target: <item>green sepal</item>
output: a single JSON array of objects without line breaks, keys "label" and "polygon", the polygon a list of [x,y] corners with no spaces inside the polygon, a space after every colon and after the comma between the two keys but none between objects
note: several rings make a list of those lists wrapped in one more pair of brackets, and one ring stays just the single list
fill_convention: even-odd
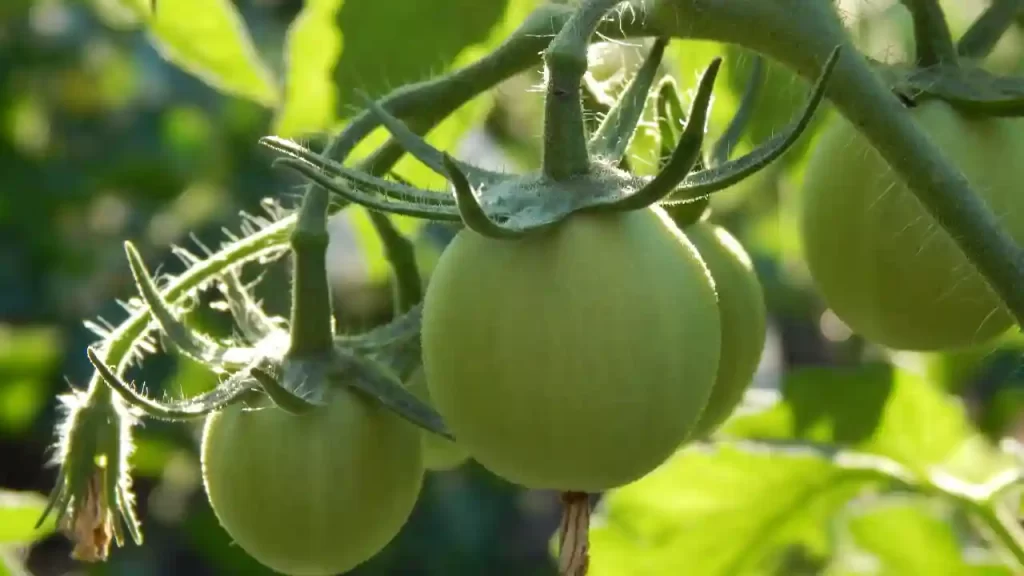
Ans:
[{"label": "green sepal", "polygon": [[294,158],[279,158],[273,162],[273,166],[282,166],[297,172],[309,180],[314,184],[342,197],[349,202],[374,210],[392,214],[446,222],[461,222],[461,218],[456,208],[440,205],[434,206],[420,205],[409,202],[389,200],[362,192],[350,186],[344,180],[334,179],[323,173],[313,165]]},{"label": "green sepal", "polygon": [[706,218],[710,211],[710,196],[705,196],[694,201],[686,203],[681,203],[666,207],[666,211],[680,229],[684,229]]},{"label": "green sepal", "polygon": [[415,255],[415,249],[413,243],[398,230],[387,215],[376,211],[369,211],[369,217],[382,244],[385,257],[389,263],[393,286],[393,306],[396,313],[403,313],[421,301],[423,296],[423,285]]},{"label": "green sepal", "polygon": [[797,119],[785,130],[775,135],[746,155],[718,166],[689,174],[677,188],[661,202],[662,206],[680,203],[687,203],[733,185],[766,166],[786,152],[799,138],[809,125],[824,98],[829,79],[839,59],[840,48],[836,46],[827,61],[819,78],[813,88],[807,103]]},{"label": "green sepal", "polygon": [[931,99],[943,100],[963,112],[987,116],[1010,117],[1024,116],[1024,78],[994,74],[970,62],[964,62],[959,66],[937,66],[927,69],[873,62],[875,69],[884,77],[895,93],[908,102],[921,102]]},{"label": "green sepal", "polygon": [[252,366],[240,370],[211,391],[189,398],[171,402],[159,402],[140,394],[134,387],[123,380],[101,360],[95,351],[90,346],[87,350],[88,358],[95,368],[103,383],[115,391],[124,402],[151,418],[169,421],[185,421],[204,417],[212,412],[220,410],[236,403],[252,400],[258,392],[257,385],[248,374],[250,369],[258,365],[261,361],[255,361]]},{"label": "green sepal", "polygon": [[414,425],[450,440],[455,440],[437,412],[406,389],[399,378],[383,363],[360,355],[341,347],[335,347],[331,378],[336,384],[346,386],[363,394]]},{"label": "green sepal", "polygon": [[261,388],[278,408],[290,413],[298,415],[307,413],[315,408],[327,405],[321,400],[313,401],[296,391],[302,389],[301,384],[309,379],[315,381],[316,388],[310,387],[310,391],[317,390],[314,395],[322,397],[322,393],[324,379],[322,375],[304,373],[310,366],[311,362],[304,362],[297,366],[292,363],[291,371],[287,370],[288,364],[286,364],[285,376],[288,380],[288,385],[278,381],[276,377],[269,372],[259,367],[254,367],[248,371],[254,379],[258,382]]},{"label": "green sepal", "polygon": [[624,157],[644,111],[649,93],[654,82],[666,48],[669,42],[668,38],[658,38],[641,66],[591,138],[588,144],[589,152],[593,156],[616,164]]},{"label": "green sepal", "polygon": [[[441,176],[447,177],[447,172],[444,164],[443,153],[429,144],[426,140],[414,132],[403,122],[386,111],[384,107],[364,94],[362,97],[368,109],[381,123],[398,143],[410,154]],[[479,168],[463,162],[455,161],[459,168],[474,185],[479,186],[500,182],[507,179],[506,175]]]},{"label": "green sepal", "polygon": [[443,154],[442,161],[447,172],[446,176],[453,186],[457,206],[461,220],[467,228],[483,236],[499,239],[520,238],[526,234],[527,230],[505,227],[491,219],[484,210],[465,175],[447,154]]},{"label": "green sepal", "polygon": [[326,158],[292,141],[276,137],[264,137],[259,141],[269,148],[305,162],[323,171],[328,175],[346,180],[355,185],[366,187],[394,200],[432,205],[448,204],[454,207],[454,202],[442,192],[418,189],[399,179],[394,182],[367,173],[362,170],[351,168]]},{"label": "green sepal", "polygon": [[[656,99],[656,116],[659,138],[659,169],[663,169],[665,165],[669,162],[676,147],[678,135],[682,130],[686,122],[686,116],[681,101],[678,85],[673,76],[664,76],[658,85]],[[703,159],[700,159],[694,168],[701,171],[704,167]]]},{"label": "green sepal", "polygon": [[200,363],[211,367],[238,368],[252,361],[253,357],[252,351],[246,348],[221,346],[210,338],[187,326],[176,318],[169,305],[160,294],[141,257],[131,242],[125,242],[124,247],[139,293],[169,342],[182,354]]},{"label": "green sepal", "polygon": [[716,141],[708,158],[709,167],[716,167],[728,161],[734,148],[741,140],[753,115],[765,78],[763,58],[760,54],[754,54],[752,68],[744,89],[741,100],[736,112],[720,138]]},{"label": "green sepal", "polygon": [[722,62],[722,58],[715,58],[704,72],[699,83],[696,95],[689,112],[687,124],[669,161],[654,178],[649,181],[639,190],[628,196],[614,202],[592,205],[587,211],[623,211],[640,209],[659,202],[674,189],[687,175],[700,157],[713,90],[713,86]]},{"label": "green sepal", "polygon": [[989,55],[1006,32],[1013,25],[1014,17],[1019,14],[1024,15],[1024,4],[1019,0],[992,0],[988,7],[984,10],[961,37],[956,46],[958,55],[962,58],[980,60]]}]

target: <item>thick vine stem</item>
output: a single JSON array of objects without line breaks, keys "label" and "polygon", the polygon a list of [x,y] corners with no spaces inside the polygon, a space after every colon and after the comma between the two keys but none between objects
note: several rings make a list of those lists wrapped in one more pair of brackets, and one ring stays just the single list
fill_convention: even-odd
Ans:
[{"label": "thick vine stem", "polygon": [[590,163],[581,98],[581,83],[588,67],[587,51],[591,37],[606,13],[623,0],[586,0],[554,38],[545,51],[543,56],[547,78],[547,88],[545,103],[543,158],[543,172],[554,180],[565,180],[589,171]]},{"label": "thick vine stem", "polygon": [[982,59],[991,53],[1000,39],[1013,23],[1014,16],[1022,12],[1024,5],[1020,0],[993,0],[989,6],[962,36],[957,44],[957,51],[960,57],[976,59]]},{"label": "thick vine stem", "polygon": [[326,224],[329,193],[321,187],[311,187],[305,195],[296,226],[292,232],[290,239],[294,261],[291,316],[291,341],[289,355],[311,355],[324,354],[330,351],[333,343],[332,304],[326,272],[326,255],[329,239]]},{"label": "thick vine stem", "polygon": [[957,60],[957,54],[945,16],[938,0],[901,0],[912,14],[914,27],[916,57],[918,65],[922,67],[929,67],[940,64],[947,65],[955,65]]},{"label": "thick vine stem", "polygon": [[589,565],[589,530],[591,510],[588,494],[579,492],[563,492],[561,496],[563,511],[559,531],[559,554],[558,567],[560,576],[586,576]]}]

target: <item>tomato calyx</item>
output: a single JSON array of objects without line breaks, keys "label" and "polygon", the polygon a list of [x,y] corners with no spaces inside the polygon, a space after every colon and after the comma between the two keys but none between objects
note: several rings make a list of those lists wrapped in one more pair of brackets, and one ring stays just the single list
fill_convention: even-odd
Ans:
[{"label": "tomato calyx", "polygon": [[[131,406],[151,417],[172,421],[199,418],[241,402],[251,410],[273,406],[297,415],[327,405],[327,393],[332,387],[343,386],[368,397],[415,424],[443,436],[451,437],[437,413],[403,388],[401,383],[419,363],[419,306],[410,301],[407,312],[388,324],[358,335],[336,335],[332,322],[333,314],[326,276],[327,218],[328,192],[314,187],[303,200],[290,242],[295,265],[290,329],[286,330],[259,310],[235,275],[225,278],[225,294],[248,345],[223,344],[182,322],[161,295],[135,248],[127,243],[126,251],[141,297],[151,311],[164,337],[176,349],[217,373],[229,375],[220,385],[205,394],[180,400],[160,401],[147,398],[105,365],[91,348],[88,354],[102,380]],[[394,261],[408,260],[411,247],[388,223],[378,222],[380,228],[394,233],[381,235]],[[405,293],[412,300],[419,298],[408,284],[419,281],[417,277],[404,279]]]},{"label": "tomato calyx", "polygon": [[[685,119],[677,96],[660,84],[658,93],[675,95],[673,100],[665,100],[665,110],[672,106],[676,122],[686,121],[660,172],[651,178],[634,175],[620,167],[651,90],[667,41],[659,38],[648,56],[588,141],[578,116],[583,117],[579,80],[585,71],[575,56],[598,21],[584,9],[552,40],[545,57],[549,87],[546,97],[544,165],[539,172],[519,175],[499,174],[457,160],[435,148],[377,102],[367,100],[367,110],[407,152],[450,181],[452,193],[418,189],[404,183],[363,173],[328,159],[284,138],[266,137],[260,142],[283,155],[274,164],[298,172],[312,182],[351,202],[377,211],[445,222],[459,222],[482,236],[509,240],[541,232],[580,212],[626,212],[657,204],[668,206],[694,202],[732,185],[763,168],[788,150],[805,130],[823,98],[827,82],[838,60],[840,47],[833,51],[798,118],[787,128],[746,155],[705,168],[701,152],[714,84],[722,59],[713,60],[701,78],[691,107]],[[716,156],[731,148],[732,142],[723,140]],[[578,145],[584,147],[582,152],[557,152]],[[755,91],[759,83],[754,77],[749,88]],[[587,6],[599,11],[600,1]],[[580,165],[580,155],[586,158],[586,167]],[[741,107],[739,117],[751,112]]]},{"label": "tomato calyx", "polygon": [[913,17],[916,58],[913,63],[897,63],[893,64],[871,61],[872,65],[887,81],[895,95],[909,107],[930,99],[942,100],[964,112],[986,116],[1016,117],[1024,115],[1024,78],[997,75],[983,69],[979,64],[992,50],[1011,25],[1018,10],[1018,3],[1011,1],[993,1],[958,40],[954,43],[943,10],[935,0],[902,0]]}]

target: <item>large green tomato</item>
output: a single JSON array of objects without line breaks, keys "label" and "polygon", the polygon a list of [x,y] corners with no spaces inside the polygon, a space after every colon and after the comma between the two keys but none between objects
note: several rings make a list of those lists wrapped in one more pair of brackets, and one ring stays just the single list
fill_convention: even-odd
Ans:
[{"label": "large green tomato", "polygon": [[716,377],[720,347],[720,323],[713,281],[694,247],[663,211],[658,208],[611,214],[576,214],[548,232],[513,240],[495,240],[464,229],[443,253],[426,290],[422,331],[424,369],[431,398],[459,442],[483,467],[516,484],[535,489],[596,492],[622,485],[644,476],[677,450],[694,427],[710,395]]},{"label": "large green tomato", "polygon": [[297,416],[274,407],[249,412],[236,405],[211,415],[205,425],[201,453],[204,483],[212,509],[232,540],[259,562],[281,573],[293,575],[326,575],[347,572],[376,554],[392,540],[409,518],[419,494],[424,472],[421,460],[419,429],[380,406],[343,389],[330,391],[330,405]]},{"label": "large green tomato", "polygon": [[[423,453],[423,462],[426,469],[433,471],[451,470],[466,462],[468,455],[466,451],[456,443],[424,429],[421,432],[421,445]],[[421,400],[432,405],[424,374],[422,368],[415,371],[409,380],[408,389]]]},{"label": "large green tomato", "polygon": [[700,221],[685,228],[684,233],[694,244],[713,277],[718,297],[718,304],[721,321],[721,340],[722,346],[717,377],[711,396],[692,434],[694,438],[706,437],[715,431],[732,413],[741,401],[756,372],[766,340],[767,314],[763,291],[749,256],[737,239],[725,229],[705,221]]},{"label": "large green tomato", "polygon": [[[829,307],[858,334],[890,348],[908,350],[934,350],[958,348],[984,343],[1004,333],[1012,324],[1012,316],[945,230],[929,215],[913,193],[852,124],[838,115],[818,140],[807,170],[802,197],[801,233],[804,252],[811,275]],[[957,164],[974,189],[1019,243],[1024,240],[1024,120],[966,117],[941,101],[927,101],[910,110],[918,126]]]}]

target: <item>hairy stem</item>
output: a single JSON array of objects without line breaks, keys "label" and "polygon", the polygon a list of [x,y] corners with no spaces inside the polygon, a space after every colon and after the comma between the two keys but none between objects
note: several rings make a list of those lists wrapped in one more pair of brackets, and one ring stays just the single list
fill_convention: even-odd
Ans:
[{"label": "hairy stem", "polygon": [[993,540],[1011,555],[1018,569],[1024,569],[1024,530],[1016,516],[1004,507],[1000,506],[996,503],[972,506],[975,517],[983,524],[990,533]]},{"label": "hairy stem", "polygon": [[623,0],[587,0],[572,17],[552,41],[544,53],[544,60],[547,77],[547,89],[545,100],[543,167],[544,173],[558,181],[588,172],[590,164],[581,98],[581,81],[587,70],[588,62],[587,54],[590,38],[607,12]]}]

